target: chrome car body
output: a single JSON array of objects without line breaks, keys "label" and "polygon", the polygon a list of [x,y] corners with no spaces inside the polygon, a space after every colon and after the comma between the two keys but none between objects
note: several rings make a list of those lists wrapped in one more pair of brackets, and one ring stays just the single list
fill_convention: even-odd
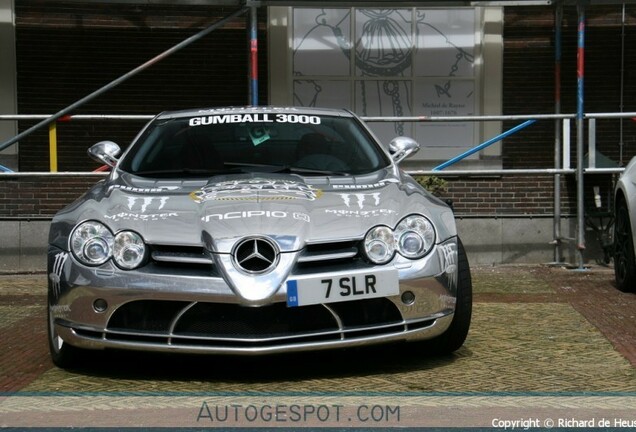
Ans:
[{"label": "chrome car body", "polygon": [[615,189],[615,196],[614,205],[615,213],[614,236],[614,267],[616,284],[618,289],[625,292],[636,291],[636,250],[635,250],[636,238],[636,156],[628,164],[619,179]]},{"label": "chrome car body", "polygon": [[[54,217],[50,232],[48,259],[49,287],[49,340],[53,362],[63,367],[74,364],[84,349],[115,348],[154,351],[229,354],[258,354],[355,346],[396,341],[430,340],[429,350],[451,352],[461,346],[469,329],[472,299],[469,269],[451,209],[399,169],[395,161],[409,156],[419,148],[413,140],[398,137],[385,151],[358,117],[347,111],[291,108],[245,107],[163,113],[150,121],[119,160],[119,146],[110,142],[97,143],[88,154],[113,167],[110,175]],[[220,150],[210,159],[200,151],[192,158],[206,169],[182,166],[188,142],[202,137],[222,144],[203,143],[203,148]],[[325,137],[320,154],[302,162],[300,143],[306,133]],[[148,166],[158,152],[175,145],[166,167]]]}]

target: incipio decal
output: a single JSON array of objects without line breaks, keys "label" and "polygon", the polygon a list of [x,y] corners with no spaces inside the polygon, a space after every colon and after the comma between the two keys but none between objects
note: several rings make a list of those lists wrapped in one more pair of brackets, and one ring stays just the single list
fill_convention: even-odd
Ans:
[{"label": "incipio decal", "polygon": [[322,195],[322,190],[314,188],[306,184],[298,182],[283,180],[259,179],[251,179],[249,180],[240,180],[221,182],[206,186],[197,191],[190,193],[190,197],[195,201],[199,203],[208,201],[237,200],[250,200],[258,198],[260,200],[294,200],[299,199],[312,201],[318,198]]},{"label": "incipio decal", "polygon": [[201,218],[203,222],[208,222],[212,220],[220,220],[243,219],[258,217],[276,219],[287,218],[291,217],[291,218],[305,222],[310,222],[310,216],[305,213],[295,212],[291,213],[284,211],[270,211],[254,210],[252,211],[239,211],[223,213],[210,214]]}]

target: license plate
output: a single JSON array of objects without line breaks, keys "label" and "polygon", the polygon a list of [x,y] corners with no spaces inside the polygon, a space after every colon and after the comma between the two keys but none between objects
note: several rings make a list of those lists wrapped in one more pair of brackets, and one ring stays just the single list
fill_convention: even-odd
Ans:
[{"label": "license plate", "polygon": [[287,305],[291,307],[365,299],[390,296],[399,294],[399,280],[397,270],[384,270],[386,271],[363,272],[334,276],[321,276],[313,278],[291,280],[287,281]]}]

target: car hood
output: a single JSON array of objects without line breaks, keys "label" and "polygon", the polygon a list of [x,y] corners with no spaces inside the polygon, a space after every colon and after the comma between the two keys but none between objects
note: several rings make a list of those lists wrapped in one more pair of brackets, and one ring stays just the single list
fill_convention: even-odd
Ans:
[{"label": "car hood", "polygon": [[100,183],[76,203],[56,217],[57,222],[66,219],[69,231],[76,222],[92,219],[101,221],[113,231],[130,230],[137,231],[149,244],[204,245],[214,253],[230,253],[238,240],[248,236],[266,236],[276,240],[282,252],[300,250],[308,243],[319,243],[345,239],[361,239],[372,226],[379,225],[394,227],[407,214],[418,213],[427,216],[437,225],[438,242],[456,234],[451,209],[424,191],[408,176],[396,175],[388,169],[370,175],[351,177],[303,177],[292,174],[244,174],[213,177],[207,180],[176,181],[172,180],[152,180],[124,174]]}]

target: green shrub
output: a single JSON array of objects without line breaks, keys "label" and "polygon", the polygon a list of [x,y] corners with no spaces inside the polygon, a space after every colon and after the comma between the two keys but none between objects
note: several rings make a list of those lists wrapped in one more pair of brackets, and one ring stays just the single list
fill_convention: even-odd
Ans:
[{"label": "green shrub", "polygon": [[446,191],[447,181],[441,178],[434,176],[414,176],[414,179],[423,187],[428,191],[434,195],[439,196]]}]

